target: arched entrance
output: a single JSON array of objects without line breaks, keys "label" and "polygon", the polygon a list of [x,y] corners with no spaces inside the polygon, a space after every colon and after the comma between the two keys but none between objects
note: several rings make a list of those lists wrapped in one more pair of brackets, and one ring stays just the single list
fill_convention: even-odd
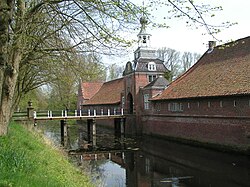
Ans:
[{"label": "arched entrance", "polygon": [[131,93],[130,92],[127,96],[127,102],[128,114],[133,114],[133,97]]}]

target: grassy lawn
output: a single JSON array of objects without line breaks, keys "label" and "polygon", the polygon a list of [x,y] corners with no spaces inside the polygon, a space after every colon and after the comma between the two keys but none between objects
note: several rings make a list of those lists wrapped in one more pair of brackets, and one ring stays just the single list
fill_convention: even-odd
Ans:
[{"label": "grassy lawn", "polygon": [[0,137],[0,186],[31,187],[47,187],[45,186],[52,187],[56,186],[61,187],[69,187],[73,186],[78,187],[82,186],[85,187],[92,186],[89,181],[89,178],[85,175],[79,170],[69,163],[66,156],[64,156],[62,152],[52,146],[45,143],[46,142],[41,135],[28,131],[27,129],[20,125],[12,123],[10,126],[8,136],[4,137]]}]

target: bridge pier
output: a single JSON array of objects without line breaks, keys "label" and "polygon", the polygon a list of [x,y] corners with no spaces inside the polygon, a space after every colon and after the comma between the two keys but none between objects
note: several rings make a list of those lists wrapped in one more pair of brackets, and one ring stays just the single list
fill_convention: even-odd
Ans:
[{"label": "bridge pier", "polygon": [[92,146],[95,147],[96,147],[96,140],[97,142],[96,133],[96,120],[94,119],[88,119],[87,122],[87,131],[88,141],[92,142]]},{"label": "bridge pier", "polygon": [[124,122],[124,118],[121,118],[120,121],[121,134],[124,135],[125,133],[125,127]]},{"label": "bridge pier", "polygon": [[114,131],[115,135],[122,136],[125,134],[124,119],[125,118],[118,118],[114,119]]},{"label": "bridge pier", "polygon": [[66,120],[62,120],[60,121],[61,127],[61,142],[63,146],[66,146],[67,144],[68,136],[67,125],[67,121]]}]

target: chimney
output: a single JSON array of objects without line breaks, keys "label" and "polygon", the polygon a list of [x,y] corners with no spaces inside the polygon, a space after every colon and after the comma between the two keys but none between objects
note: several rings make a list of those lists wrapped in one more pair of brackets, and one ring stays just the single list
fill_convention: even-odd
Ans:
[{"label": "chimney", "polygon": [[216,41],[209,41],[208,44],[208,51],[209,53],[213,51],[214,47],[216,47]]}]

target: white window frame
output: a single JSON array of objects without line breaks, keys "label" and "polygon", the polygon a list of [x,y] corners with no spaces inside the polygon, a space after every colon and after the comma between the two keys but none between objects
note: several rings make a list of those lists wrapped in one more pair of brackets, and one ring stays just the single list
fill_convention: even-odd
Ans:
[{"label": "white window frame", "polygon": [[237,101],[235,99],[233,102],[233,106],[236,107],[237,105]]},{"label": "white window frame", "polygon": [[223,101],[221,99],[220,104],[221,109],[223,106]]},{"label": "white window frame", "polygon": [[148,70],[151,71],[156,71],[156,66],[155,62],[149,62],[148,65]]},{"label": "white window frame", "polygon": [[173,103],[169,103],[168,106],[168,110],[172,112],[182,112],[183,110],[183,104],[182,103],[174,102]]},{"label": "white window frame", "polygon": [[149,109],[149,94],[144,94],[143,99],[144,97],[144,109],[147,110]]},{"label": "white window frame", "polygon": [[148,81],[151,82],[157,78],[157,75],[151,75],[153,74],[149,75],[148,76]]}]

